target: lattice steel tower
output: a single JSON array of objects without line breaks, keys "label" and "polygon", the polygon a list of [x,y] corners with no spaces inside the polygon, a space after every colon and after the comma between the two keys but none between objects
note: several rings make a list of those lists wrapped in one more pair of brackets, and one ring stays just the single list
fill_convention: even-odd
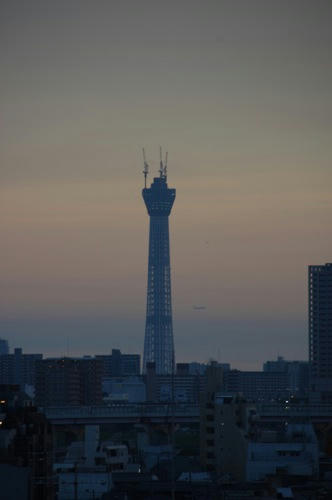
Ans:
[{"label": "lattice steel tower", "polygon": [[156,372],[160,374],[172,374],[174,367],[174,351],[171,296],[170,260],[169,241],[169,224],[168,220],[175,198],[176,190],[168,188],[167,181],[167,152],[165,162],[162,161],[162,155],[160,149],[160,162],[159,177],[154,178],[150,188],[146,188],[146,181],[149,168],[145,158],[145,154],[143,149],[145,188],[141,191],[150,219],[147,299],[146,320],[143,365],[143,372],[145,372],[147,362],[155,362]]}]

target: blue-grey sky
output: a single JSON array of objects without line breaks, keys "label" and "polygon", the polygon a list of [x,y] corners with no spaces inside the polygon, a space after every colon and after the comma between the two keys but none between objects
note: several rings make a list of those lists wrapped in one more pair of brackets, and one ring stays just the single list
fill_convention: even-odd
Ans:
[{"label": "blue-grey sky", "polygon": [[[330,0],[215,0],[127,1],[43,0],[26,2],[3,0],[0,5],[1,113],[1,159],[0,216],[2,241],[0,258],[1,288],[0,337],[8,338],[10,345],[54,355],[109,352],[114,346],[126,352],[143,352],[147,256],[148,220],[141,196],[142,180],[141,147],[145,146],[152,169],[157,170],[159,143],[169,151],[169,185],[178,191],[170,222],[175,346],[177,361],[219,359],[241,368],[258,368],[264,360],[280,354],[297,359],[307,357],[306,310],[307,306],[306,265],[332,261],[331,221],[332,43],[332,4]],[[205,310],[194,310],[192,305],[205,305]]]}]

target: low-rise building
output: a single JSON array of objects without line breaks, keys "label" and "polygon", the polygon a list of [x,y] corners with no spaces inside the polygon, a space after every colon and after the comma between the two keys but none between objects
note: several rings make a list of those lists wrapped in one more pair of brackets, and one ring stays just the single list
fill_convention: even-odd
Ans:
[{"label": "low-rise building", "polygon": [[102,387],[104,396],[104,403],[119,401],[124,402],[135,403],[142,402],[146,401],[146,388],[144,383],[141,377],[114,377],[103,379],[102,383]]},{"label": "low-rise building", "polygon": [[318,478],[319,456],[317,439],[313,428],[311,424],[287,424],[283,428],[279,429],[258,428],[254,435],[251,436],[247,443],[246,478],[247,481],[258,481],[262,480],[267,476],[283,475],[298,476],[309,478]]},{"label": "low-rise building", "polygon": [[80,467],[71,467],[58,473],[58,500],[74,500],[78,499],[82,500],[99,499],[112,488],[112,482],[110,473],[106,471],[104,467],[96,467],[92,468]]},{"label": "low-rise building", "polygon": [[216,393],[209,399],[201,403],[200,446],[201,464],[209,471],[215,472],[219,477],[223,477],[238,481],[262,481],[266,476],[287,475],[299,476],[316,478],[318,474],[318,445],[315,433],[311,423],[269,423],[260,421],[255,405],[247,402],[242,396]]},{"label": "low-rise building", "polygon": [[85,428],[85,436],[84,441],[77,441],[72,443],[69,447],[62,463],[58,463],[53,466],[58,479],[58,500],[74,500],[78,498],[82,500],[94,498],[101,498],[101,496],[112,488],[112,472],[126,471],[129,459],[128,453],[128,449],[126,445],[119,445],[109,442],[100,442],[99,426],[95,425],[87,425]]}]

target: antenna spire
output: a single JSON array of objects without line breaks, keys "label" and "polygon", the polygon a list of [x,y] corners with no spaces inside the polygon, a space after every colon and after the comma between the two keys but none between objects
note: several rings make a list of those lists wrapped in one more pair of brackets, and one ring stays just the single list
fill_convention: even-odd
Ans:
[{"label": "antenna spire", "polygon": [[168,156],[168,152],[166,152],[165,159],[164,168],[163,170],[165,179],[167,179],[167,172]]},{"label": "antenna spire", "polygon": [[165,159],[165,160],[163,163],[162,156],[162,149],[160,145],[160,167],[159,169],[160,177],[166,180],[167,178],[167,166],[168,156],[168,152],[166,152]]},{"label": "antenna spire", "polygon": [[164,168],[162,158],[162,149],[160,145],[160,166],[159,171],[161,179],[162,178],[164,177]]},{"label": "antenna spire", "polygon": [[[167,179],[167,171],[168,157],[168,153],[167,151],[165,155],[165,159],[163,162],[162,153],[162,148],[160,145],[160,161],[159,172],[160,178],[166,181]],[[144,180],[144,186],[146,189],[147,185],[147,177],[150,169],[146,159],[145,149],[143,148],[142,147],[143,156],[143,160],[144,166],[143,170]]]},{"label": "antenna spire", "polygon": [[144,148],[142,149],[143,153],[143,157],[144,167],[143,171],[144,177],[144,187],[146,188],[147,181],[147,177],[149,170],[149,166],[146,160],[145,150]]}]

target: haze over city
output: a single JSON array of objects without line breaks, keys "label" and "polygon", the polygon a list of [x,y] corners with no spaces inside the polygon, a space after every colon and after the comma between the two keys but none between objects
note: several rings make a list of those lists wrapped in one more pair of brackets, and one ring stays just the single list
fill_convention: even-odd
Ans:
[{"label": "haze over city", "polygon": [[170,222],[174,338],[177,361],[206,361],[212,357],[242,369],[259,369],[263,361],[282,354],[295,359],[307,359],[307,265],[331,262],[332,171],[331,166],[331,24],[332,4],[327,0],[260,1],[254,0],[211,1],[153,2],[60,1],[34,1],[24,4],[6,1],[1,6],[0,55],[4,74],[0,82],[3,129],[1,136],[1,303],[1,337],[8,339],[11,347],[22,346],[25,351],[57,356],[108,353],[113,348],[142,354],[146,300],[148,237],[148,218],[141,195],[143,184],[142,146],[146,148],[152,176],[157,174],[160,143],[169,153],[168,185],[178,191]]}]

